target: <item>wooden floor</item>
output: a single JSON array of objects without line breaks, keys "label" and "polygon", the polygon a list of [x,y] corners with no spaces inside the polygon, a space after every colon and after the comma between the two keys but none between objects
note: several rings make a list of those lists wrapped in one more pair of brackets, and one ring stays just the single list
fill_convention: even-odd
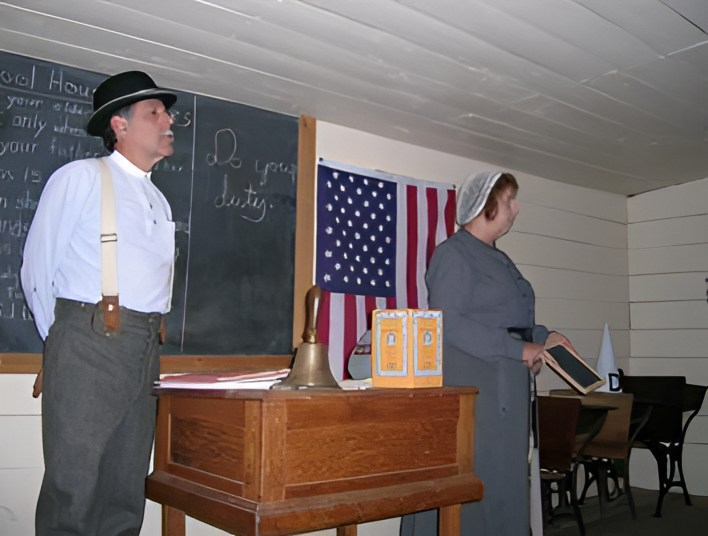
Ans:
[{"label": "wooden floor", "polygon": [[[605,506],[601,521],[597,497],[588,498],[581,508],[587,536],[702,536],[708,534],[708,497],[696,496],[692,497],[693,506],[686,506],[681,494],[669,493],[664,501],[661,518],[653,518],[658,492],[633,487],[634,496],[638,519],[633,521],[629,512],[629,508],[625,496]],[[579,536],[579,529],[573,516],[564,516],[555,518],[552,524],[547,526],[544,533],[545,536]]]}]

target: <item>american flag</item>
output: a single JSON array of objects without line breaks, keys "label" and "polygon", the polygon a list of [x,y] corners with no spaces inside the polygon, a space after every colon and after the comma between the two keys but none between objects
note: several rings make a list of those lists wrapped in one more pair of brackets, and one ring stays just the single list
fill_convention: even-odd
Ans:
[{"label": "american flag", "polygon": [[331,162],[323,161],[318,167],[317,190],[317,227],[316,282],[324,291],[318,321],[319,341],[329,345],[330,366],[336,379],[345,379],[348,359],[358,340],[370,327],[372,310],[379,308],[427,308],[428,302],[424,276],[435,247],[454,232],[455,191],[452,185],[427,182]]}]

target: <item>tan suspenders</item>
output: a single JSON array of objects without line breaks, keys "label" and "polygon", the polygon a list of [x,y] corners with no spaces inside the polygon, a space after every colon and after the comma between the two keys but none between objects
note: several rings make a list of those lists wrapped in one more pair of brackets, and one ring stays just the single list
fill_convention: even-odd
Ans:
[{"label": "tan suspenders", "polygon": [[104,158],[97,159],[101,175],[101,229],[100,233],[101,243],[101,275],[102,305],[104,317],[104,324],[107,336],[116,335],[120,332],[120,326],[117,259],[117,239],[115,201],[112,176]]},{"label": "tan suspenders", "polygon": [[[119,301],[118,296],[117,263],[117,242],[115,204],[112,176],[104,158],[97,159],[101,176],[102,185],[101,212],[101,264],[102,286],[102,300],[101,305],[103,310],[105,331],[107,336],[116,335],[120,332]],[[42,393],[43,375],[43,367],[42,366],[34,382],[32,395],[35,399]]]}]

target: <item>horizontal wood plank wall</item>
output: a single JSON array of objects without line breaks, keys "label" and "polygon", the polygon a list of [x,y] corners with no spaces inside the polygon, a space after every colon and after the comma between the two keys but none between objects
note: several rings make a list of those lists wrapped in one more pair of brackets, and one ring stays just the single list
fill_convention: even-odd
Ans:
[{"label": "horizontal wood plank wall", "polygon": [[41,431],[41,401],[31,397],[34,375],[26,374],[0,374],[0,535],[13,535],[34,534],[34,518],[36,502],[40,487],[44,469],[43,465]]},{"label": "horizontal wood plank wall", "polygon": [[[601,345],[604,323],[609,324],[617,365],[626,369],[630,352],[626,198],[621,196],[519,175],[520,188],[518,196],[521,206],[521,211],[510,233],[497,243],[517,264],[520,270],[533,286],[536,294],[536,321],[567,336],[584,359],[595,369]],[[551,389],[568,387],[554,373],[545,369],[537,379],[537,387],[542,394]]]},{"label": "horizontal wood plank wall", "polygon": [[[629,372],[634,375],[685,375],[690,383],[708,385],[708,311],[706,279],[708,272],[708,179],[638,195],[628,200],[629,301],[631,324],[631,352]],[[708,455],[708,402],[703,407],[688,431],[684,451],[684,466],[688,489],[691,494],[708,495],[708,473],[705,462]],[[648,487],[657,481],[655,464],[651,456],[641,456],[632,462],[632,480],[634,485]]]}]

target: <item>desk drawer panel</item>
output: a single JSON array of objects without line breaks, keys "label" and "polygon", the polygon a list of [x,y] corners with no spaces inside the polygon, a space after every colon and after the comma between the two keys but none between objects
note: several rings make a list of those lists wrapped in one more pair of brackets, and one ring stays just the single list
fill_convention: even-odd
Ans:
[{"label": "desk drawer panel", "polygon": [[212,481],[209,474],[242,485],[246,477],[244,467],[246,426],[244,414],[244,404],[240,401],[224,401],[220,403],[207,399],[173,399],[172,404],[169,429],[169,461],[173,474],[193,473],[193,478]]},{"label": "desk drawer panel", "polygon": [[201,420],[183,419],[173,416],[172,421],[171,444],[171,462],[177,464],[189,467],[237,481],[243,481],[244,476],[243,465],[234,461],[244,460],[244,431],[242,427],[225,425]]},{"label": "desk drawer panel", "polygon": [[[398,407],[397,400],[362,399],[351,401],[332,401],[326,416],[310,415],[305,405],[293,404],[288,405],[287,425],[286,485],[291,486],[324,481],[323,475],[327,475],[327,480],[347,479],[399,473],[442,470],[446,474],[456,470],[457,457],[456,440],[459,411],[459,399],[429,398],[425,404],[418,404],[424,411],[411,411],[412,404]],[[405,405],[406,399],[400,399]]]}]

